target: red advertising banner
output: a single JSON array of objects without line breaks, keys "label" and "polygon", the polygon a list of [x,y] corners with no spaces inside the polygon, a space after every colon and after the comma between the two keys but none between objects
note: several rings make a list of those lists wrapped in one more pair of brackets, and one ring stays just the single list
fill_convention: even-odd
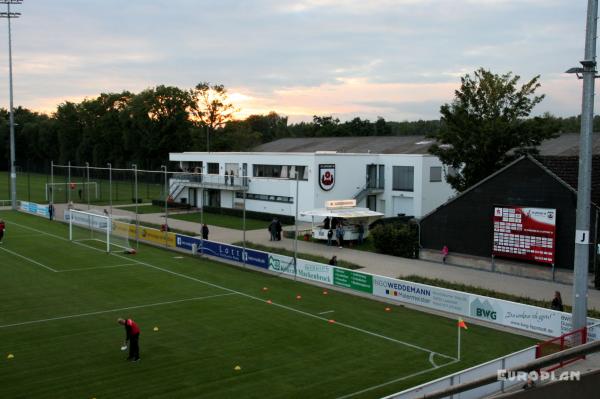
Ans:
[{"label": "red advertising banner", "polygon": [[494,207],[494,215],[493,219],[494,227],[493,254],[496,255],[551,264],[554,263],[555,249],[556,219],[556,209],[534,208],[511,206]]}]

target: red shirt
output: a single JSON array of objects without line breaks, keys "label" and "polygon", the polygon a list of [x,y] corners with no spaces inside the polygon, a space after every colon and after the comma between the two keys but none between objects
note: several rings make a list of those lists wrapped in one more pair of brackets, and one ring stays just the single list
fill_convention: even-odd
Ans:
[{"label": "red shirt", "polygon": [[136,335],[140,333],[140,330],[137,324],[131,319],[128,319],[127,318],[125,327],[129,336]]},{"label": "red shirt", "polygon": [[0,222],[0,232],[4,232],[5,228],[5,224],[4,222]]}]

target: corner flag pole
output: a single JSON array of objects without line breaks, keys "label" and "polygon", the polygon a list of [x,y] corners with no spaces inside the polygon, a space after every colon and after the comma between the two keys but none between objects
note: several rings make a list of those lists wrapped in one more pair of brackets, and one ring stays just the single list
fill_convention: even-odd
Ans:
[{"label": "corner flag pole", "polygon": [[458,337],[457,352],[458,350],[457,358],[460,362],[461,354],[461,334],[460,319],[457,325],[458,333]]},{"label": "corner flag pole", "polygon": [[465,322],[460,318],[459,317],[457,324],[458,331],[457,340],[458,338],[457,347],[457,360],[461,361],[460,360],[461,356],[461,330],[462,328],[467,329],[467,326]]}]

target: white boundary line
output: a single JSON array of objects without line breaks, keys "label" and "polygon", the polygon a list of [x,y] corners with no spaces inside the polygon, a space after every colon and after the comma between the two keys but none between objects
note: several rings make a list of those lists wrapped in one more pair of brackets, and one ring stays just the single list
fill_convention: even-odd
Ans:
[{"label": "white boundary line", "polygon": [[71,315],[29,321],[10,324],[0,325],[0,329],[5,328],[41,323],[52,321],[68,319],[88,316],[134,309],[165,305],[185,302],[201,300],[234,295],[234,293],[226,293],[224,294],[218,294],[207,296],[198,297],[162,302],[140,305],[104,310]]},{"label": "white boundary line", "polygon": [[126,263],[122,264],[113,265],[105,266],[89,267],[77,268],[61,270],[57,270],[57,273],[71,272],[76,271],[83,271],[90,270],[103,269],[116,268],[130,266],[137,265],[137,263]]},{"label": "white boundary line", "polygon": [[420,375],[428,373],[428,372],[442,368],[458,362],[458,359],[454,359],[454,360],[445,364],[440,366],[436,366],[408,375],[374,386],[349,394],[336,398],[338,399],[345,399],[386,386],[395,383]]},{"label": "white boundary line", "polygon": [[59,271],[50,267],[34,260],[7,249],[3,247],[0,247],[0,249],[11,254],[15,256],[23,259],[31,263],[35,264],[55,273]]},{"label": "white boundary line", "polygon": [[333,311],[335,310],[328,310],[330,311],[326,311],[318,313],[320,315],[331,313],[335,312]]},{"label": "white boundary line", "polygon": [[[115,253],[108,253],[111,255],[126,260],[131,260],[141,265],[173,275],[213,287],[221,289],[247,298],[265,303],[264,299],[260,298],[213,283],[208,282],[197,278],[140,261],[131,259]],[[445,358],[458,361],[456,358],[440,353],[431,350],[426,348],[403,341],[366,330],[347,324],[336,321],[334,325],[340,326],[393,342],[418,350],[431,354],[431,352]],[[329,319],[278,303],[272,302],[271,305],[313,318],[329,323]],[[11,221],[14,225],[53,237],[69,242],[66,238],[39,230]],[[105,253],[105,251],[86,245],[82,243],[73,241],[74,244],[90,249]]]}]

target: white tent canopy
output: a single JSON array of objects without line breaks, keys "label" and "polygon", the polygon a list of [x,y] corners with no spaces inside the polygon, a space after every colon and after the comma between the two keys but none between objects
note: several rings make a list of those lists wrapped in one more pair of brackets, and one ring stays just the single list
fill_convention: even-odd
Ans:
[{"label": "white tent canopy", "polygon": [[344,208],[334,209],[320,208],[308,211],[302,212],[301,215],[304,216],[319,217],[326,218],[324,217],[337,218],[349,219],[356,218],[380,218],[385,215],[382,213],[373,211],[367,208],[352,207],[350,208]]}]

